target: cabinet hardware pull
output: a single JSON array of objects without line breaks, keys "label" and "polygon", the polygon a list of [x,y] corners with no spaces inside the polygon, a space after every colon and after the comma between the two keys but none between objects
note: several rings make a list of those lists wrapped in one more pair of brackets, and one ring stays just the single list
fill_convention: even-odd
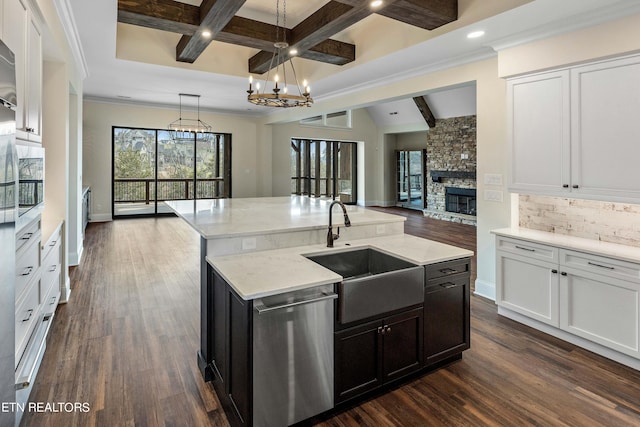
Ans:
[{"label": "cabinet hardware pull", "polygon": [[572,188],[577,189],[579,188],[579,185],[573,185]]},{"label": "cabinet hardware pull", "polygon": [[50,269],[49,268],[49,272],[55,272],[57,268],[57,265],[52,265]]},{"label": "cabinet hardware pull", "polygon": [[31,133],[35,132],[34,131],[34,128],[30,127],[27,127],[26,130],[26,132]]},{"label": "cabinet hardware pull", "polygon": [[383,334],[385,333],[384,328],[385,327],[379,327],[377,328],[378,334]]},{"label": "cabinet hardware pull", "polygon": [[27,233],[19,238],[21,239],[19,240],[28,240],[32,237],[34,233]]},{"label": "cabinet hardware pull", "polygon": [[615,268],[611,266],[601,265],[603,264],[594,263],[589,261],[588,264],[588,265],[595,266],[601,268],[609,269],[610,270],[614,270]]},{"label": "cabinet hardware pull", "polygon": [[28,315],[27,318],[22,319],[22,322],[25,322],[30,320],[32,316],[34,310],[32,309],[28,309],[30,310],[27,310]]},{"label": "cabinet hardware pull", "polygon": [[567,184],[563,184],[562,187],[565,188],[569,188],[569,185]]},{"label": "cabinet hardware pull", "polygon": [[51,305],[55,304],[56,300],[56,298],[54,295],[51,299],[51,301],[49,305]]},{"label": "cabinet hardware pull", "polygon": [[456,272],[456,270],[449,268],[445,268],[438,270],[440,273],[447,274],[451,274]]},{"label": "cabinet hardware pull", "polygon": [[554,274],[557,274],[558,272],[558,270],[554,269],[553,269],[550,271]]},{"label": "cabinet hardware pull", "polygon": [[386,328],[385,326],[386,332],[391,332],[391,328],[390,326],[386,326]]},{"label": "cabinet hardware pull", "polygon": [[51,242],[49,246],[52,247],[56,245],[57,241],[58,240],[55,240]]},{"label": "cabinet hardware pull", "polygon": [[439,285],[445,289],[447,289],[452,288],[458,286],[455,283],[451,282],[446,282]]},{"label": "cabinet hardware pull", "polygon": [[515,248],[522,250],[528,251],[531,252],[535,252],[535,249],[523,247],[516,245]]},{"label": "cabinet hardware pull", "polygon": [[33,266],[30,266],[25,269],[25,272],[22,273],[21,276],[27,276],[31,274],[34,268]]},{"label": "cabinet hardware pull", "polygon": [[567,276],[567,273],[565,272],[561,272],[562,277],[563,276]]}]

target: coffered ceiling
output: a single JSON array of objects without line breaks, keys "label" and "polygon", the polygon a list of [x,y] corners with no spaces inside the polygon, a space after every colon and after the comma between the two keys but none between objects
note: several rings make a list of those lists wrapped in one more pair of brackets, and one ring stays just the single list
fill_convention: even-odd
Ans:
[{"label": "coffered ceiling", "polygon": [[[385,0],[383,9],[372,11],[367,0],[287,0],[288,42],[299,48],[299,54],[293,59],[298,76],[310,80],[316,105],[310,108],[310,116],[320,102],[345,91],[375,87],[408,74],[438,69],[495,55],[495,44],[516,43],[570,30],[619,16],[638,3],[634,0]],[[265,70],[263,58],[272,54],[274,33],[276,0],[184,0],[180,3],[172,0],[66,0],[71,7],[88,72],[83,87],[85,98],[157,105],[177,105],[179,93],[201,94],[201,109],[256,115],[268,114],[271,108],[253,106],[246,101],[247,77],[252,66],[256,76]],[[196,33],[204,28],[198,21],[198,13],[214,34],[211,40],[194,40]],[[466,38],[467,32],[477,29],[485,30],[484,38],[470,40]],[[449,11],[457,5],[457,18],[453,19]],[[432,22],[434,11],[438,18]]]}]

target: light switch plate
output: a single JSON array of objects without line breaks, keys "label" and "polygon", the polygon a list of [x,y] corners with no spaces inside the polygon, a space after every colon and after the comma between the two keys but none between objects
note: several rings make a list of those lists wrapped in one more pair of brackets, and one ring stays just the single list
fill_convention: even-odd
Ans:
[{"label": "light switch plate", "polygon": [[501,174],[484,174],[484,184],[488,185],[492,185],[499,186],[503,185],[503,175]]},{"label": "light switch plate", "polygon": [[484,200],[488,201],[499,202],[503,202],[503,191],[497,190],[484,190]]}]

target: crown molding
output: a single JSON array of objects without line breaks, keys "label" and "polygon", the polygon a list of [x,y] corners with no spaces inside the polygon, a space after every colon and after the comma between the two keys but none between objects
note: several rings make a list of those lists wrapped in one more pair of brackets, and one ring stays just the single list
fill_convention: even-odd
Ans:
[{"label": "crown molding", "polygon": [[634,1],[623,1],[618,4],[572,16],[570,20],[563,18],[550,22],[537,28],[514,34],[504,38],[492,40],[487,44],[493,48],[496,52],[544,39],[619,19],[640,13],[640,2]]},{"label": "crown molding", "polygon": [[89,74],[88,66],[86,60],[72,10],[69,0],[54,0],[54,5],[59,17],[69,45],[69,48],[80,72],[81,79],[85,79]]}]

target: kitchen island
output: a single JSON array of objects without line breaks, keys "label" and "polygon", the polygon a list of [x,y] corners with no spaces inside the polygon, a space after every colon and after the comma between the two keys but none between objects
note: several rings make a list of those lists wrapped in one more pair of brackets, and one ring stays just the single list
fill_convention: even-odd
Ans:
[{"label": "kitchen island", "polygon": [[[403,234],[404,218],[354,206],[346,207],[352,226],[346,229],[341,215],[334,215],[333,233],[342,234],[331,249],[325,246],[331,201],[295,197],[262,198],[168,202],[169,206],[201,234],[201,345],[197,361],[205,380],[212,381],[231,425],[287,425],[318,415],[412,374],[429,370],[460,357],[463,350],[469,347],[469,258],[473,252]],[[343,306],[347,300],[348,283],[359,283],[309,259],[329,253],[341,258],[356,251],[390,256],[405,269],[375,276],[390,281],[386,288],[374,283],[371,288],[390,293],[376,299],[386,310],[373,312],[366,297],[358,299],[359,315],[345,314]],[[405,284],[402,274],[411,274],[418,284],[407,291],[407,298],[395,298]]]}]

